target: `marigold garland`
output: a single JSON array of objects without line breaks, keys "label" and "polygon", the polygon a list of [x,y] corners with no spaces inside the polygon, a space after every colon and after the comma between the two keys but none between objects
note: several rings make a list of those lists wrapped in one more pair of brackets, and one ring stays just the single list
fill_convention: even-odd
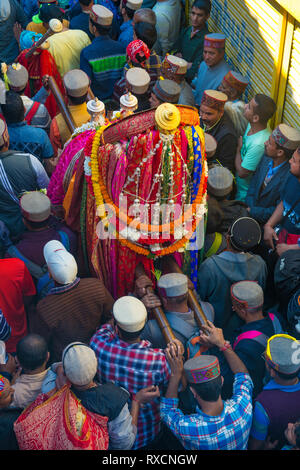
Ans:
[{"label": "marigold garland", "polygon": [[[129,227],[148,233],[158,232],[160,234],[168,232],[173,235],[176,228],[195,216],[197,206],[202,203],[206,189],[207,179],[207,165],[204,163],[201,179],[196,197],[194,201],[184,215],[175,220],[167,224],[152,225],[144,224],[130,217],[121,211],[112,200],[109,195],[99,169],[98,156],[98,150],[103,132],[110,124],[100,127],[95,134],[91,151],[91,163],[90,161],[92,175],[91,178],[98,214],[105,225],[108,226],[104,204],[107,203],[113,207],[118,218]],[[149,257],[153,256],[158,257],[165,256],[181,249],[187,244],[192,235],[196,231],[197,223],[195,217],[192,221],[192,228],[188,235],[185,236],[171,245],[153,253],[149,250],[136,244],[121,236],[119,232],[115,229],[118,241],[123,245],[140,255]]]}]

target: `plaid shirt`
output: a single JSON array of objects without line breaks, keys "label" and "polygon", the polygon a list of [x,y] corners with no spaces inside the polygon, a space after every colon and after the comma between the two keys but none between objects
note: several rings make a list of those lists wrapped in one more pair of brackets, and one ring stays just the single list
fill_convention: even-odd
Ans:
[{"label": "plaid shirt", "polygon": [[178,399],[164,398],[161,399],[161,415],[162,419],[179,439],[187,450],[246,450],[251,426],[252,416],[252,394],[253,384],[251,378],[248,374],[239,373],[235,375],[233,391],[233,396],[230,400],[224,401],[224,408],[222,412],[219,416],[209,416],[202,412],[198,406],[196,409],[196,413],[191,415],[185,415],[178,408]]},{"label": "plaid shirt", "polygon": [[[138,343],[129,344],[121,340],[116,333],[112,326],[106,324],[101,327],[91,339],[90,346],[94,350],[98,360],[98,377],[101,383],[113,382],[129,391],[131,397],[141,389],[151,385],[158,385],[161,391],[164,385],[168,383],[170,373],[170,369],[164,353],[161,349],[155,349],[151,348],[151,343],[143,340]],[[151,442],[160,431],[159,397],[151,402],[143,405],[140,409],[138,421],[136,441],[131,449],[137,449],[145,446]]]}]

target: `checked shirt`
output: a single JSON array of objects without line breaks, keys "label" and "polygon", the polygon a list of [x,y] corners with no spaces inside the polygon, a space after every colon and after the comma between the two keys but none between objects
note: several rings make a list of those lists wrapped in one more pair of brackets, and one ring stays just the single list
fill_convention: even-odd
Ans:
[{"label": "checked shirt", "polygon": [[[141,389],[151,385],[158,385],[162,394],[163,386],[167,385],[170,374],[170,369],[163,350],[151,348],[151,342],[143,340],[138,343],[128,344],[120,339],[111,325],[107,324],[101,327],[91,339],[90,346],[94,350],[98,360],[98,377],[101,383],[114,382],[115,384],[124,388],[130,393],[131,398]],[[137,430],[137,437],[132,449],[137,449],[145,446],[151,442],[159,432],[160,428],[160,410],[159,397],[149,403],[144,404],[140,409]]]},{"label": "checked shirt", "polygon": [[178,408],[178,399],[172,398],[161,398],[161,416],[163,420],[187,450],[246,450],[252,421],[252,394],[253,384],[249,374],[239,373],[235,375],[232,398],[223,402],[224,406],[222,413],[218,416],[211,416],[204,414],[198,406],[196,409],[196,413],[191,415],[184,415],[182,411]]}]

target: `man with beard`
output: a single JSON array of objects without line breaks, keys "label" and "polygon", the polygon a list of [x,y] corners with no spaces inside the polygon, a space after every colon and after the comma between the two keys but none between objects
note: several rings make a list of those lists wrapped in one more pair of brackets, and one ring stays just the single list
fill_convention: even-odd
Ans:
[{"label": "man with beard", "polygon": [[232,122],[224,110],[224,106],[227,100],[227,95],[221,92],[214,90],[205,90],[202,99],[200,107],[200,124],[204,131],[214,137],[217,142],[217,147],[214,159],[216,161],[227,168],[234,173],[234,161],[238,142],[235,129]]}]

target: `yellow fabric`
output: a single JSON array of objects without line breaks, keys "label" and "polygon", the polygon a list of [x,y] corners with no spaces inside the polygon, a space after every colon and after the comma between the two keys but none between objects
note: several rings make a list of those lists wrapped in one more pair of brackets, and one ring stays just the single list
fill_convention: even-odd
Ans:
[{"label": "yellow fabric", "polygon": [[[36,33],[44,35],[46,32],[47,31],[43,24],[44,23],[37,23],[31,22],[27,25],[26,30],[35,32]],[[63,21],[63,25],[68,28],[69,26],[69,21],[68,21],[64,19]]]},{"label": "yellow fabric", "polygon": [[[76,105],[68,106],[68,108],[72,116],[75,123],[76,127],[78,127],[90,121],[91,116],[88,112],[86,102],[80,105]],[[71,133],[61,113],[55,117],[55,118],[59,132],[61,144],[62,149],[67,140],[71,137]]]},{"label": "yellow fabric", "polygon": [[276,334],[278,335],[274,335],[268,339],[266,350],[266,355],[272,360],[270,349],[270,342],[276,337],[288,338],[296,342],[298,341],[293,337],[289,335],[285,334]]},{"label": "yellow fabric", "polygon": [[80,68],[80,52],[86,47],[91,44],[91,42],[88,36],[84,31],[78,30],[66,30],[51,36],[48,40],[50,46],[48,50],[52,55],[56,63],[59,72],[62,77],[66,73],[71,70]]},{"label": "yellow fabric", "polygon": [[63,201],[63,207],[65,211],[65,220],[67,219],[73,194],[75,179],[76,172],[75,172],[69,184],[68,189]]}]

